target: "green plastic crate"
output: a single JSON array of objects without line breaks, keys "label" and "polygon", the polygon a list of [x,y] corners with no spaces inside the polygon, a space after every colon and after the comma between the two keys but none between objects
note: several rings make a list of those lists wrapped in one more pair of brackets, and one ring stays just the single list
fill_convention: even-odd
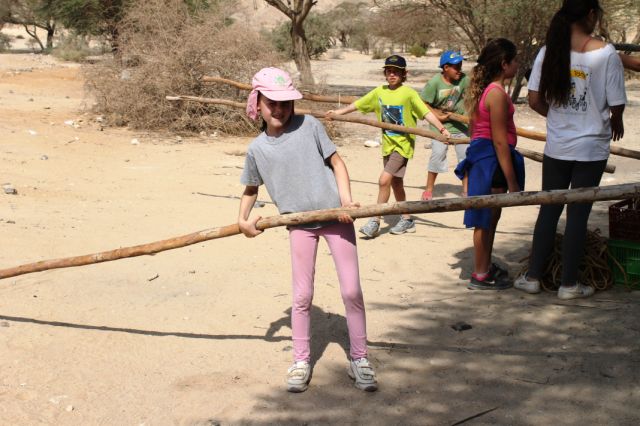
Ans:
[{"label": "green plastic crate", "polygon": [[[626,285],[633,289],[640,290],[640,242],[629,241],[625,240],[608,240],[608,248],[610,257],[609,262],[615,284]],[[611,258],[615,259],[620,266],[617,265]],[[626,283],[625,281],[625,272],[626,274]],[[624,269],[624,273],[620,268]]]}]

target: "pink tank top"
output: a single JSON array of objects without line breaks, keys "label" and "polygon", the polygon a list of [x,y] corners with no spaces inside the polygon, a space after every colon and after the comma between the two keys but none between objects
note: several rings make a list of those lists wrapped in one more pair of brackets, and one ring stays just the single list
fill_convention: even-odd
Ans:
[{"label": "pink tank top", "polygon": [[477,111],[476,119],[474,121],[472,131],[472,139],[479,138],[483,138],[492,139],[490,114],[485,105],[485,100],[488,93],[493,87],[495,87],[502,91],[507,98],[509,106],[509,117],[507,125],[507,140],[509,145],[515,147],[517,142],[516,128],[513,117],[515,110],[514,106],[510,98],[502,86],[496,83],[490,83],[484,91],[480,99]]}]

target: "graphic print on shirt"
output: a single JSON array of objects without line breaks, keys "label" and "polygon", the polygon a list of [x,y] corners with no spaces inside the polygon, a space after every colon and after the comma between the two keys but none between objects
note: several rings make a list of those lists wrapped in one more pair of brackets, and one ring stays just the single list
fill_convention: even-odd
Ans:
[{"label": "graphic print on shirt", "polygon": [[452,88],[448,88],[439,90],[438,94],[438,98],[443,100],[440,104],[440,109],[447,111],[455,111],[456,104],[457,104],[461,96],[461,91],[458,85]]},{"label": "graphic print on shirt", "polygon": [[[403,105],[384,105],[379,97],[378,99],[379,105],[380,105],[382,122],[398,125],[404,126],[403,115]],[[403,135],[405,132],[401,132],[384,129],[383,132],[386,134],[391,136],[396,135]]]},{"label": "graphic print on shirt", "polygon": [[571,78],[571,89],[568,103],[565,109],[566,112],[574,114],[582,114],[586,112],[588,108],[587,92],[589,87],[591,71],[589,67],[579,65],[570,70]]}]

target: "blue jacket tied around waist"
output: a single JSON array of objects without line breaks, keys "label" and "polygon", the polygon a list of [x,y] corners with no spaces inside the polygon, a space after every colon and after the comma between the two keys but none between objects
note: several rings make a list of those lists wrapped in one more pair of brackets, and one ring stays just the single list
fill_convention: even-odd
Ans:
[{"label": "blue jacket tied around waist", "polygon": [[[468,173],[468,195],[471,196],[491,194],[491,185],[494,174],[499,164],[494,146],[491,139],[483,138],[477,138],[472,140],[469,147],[466,152],[466,158],[458,164],[455,170],[455,174],[461,179]],[[469,209],[465,211],[464,218],[464,223],[466,227],[490,228],[491,220],[491,208],[484,208],[482,209]],[[514,169],[517,181],[521,191],[524,190],[525,176],[524,159],[520,153],[510,146]]]}]

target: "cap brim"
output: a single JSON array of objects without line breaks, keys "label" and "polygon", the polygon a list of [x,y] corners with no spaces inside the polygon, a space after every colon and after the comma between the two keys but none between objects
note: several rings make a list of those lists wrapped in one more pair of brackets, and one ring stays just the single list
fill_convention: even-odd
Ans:
[{"label": "cap brim", "polygon": [[282,90],[274,91],[264,90],[260,90],[261,94],[271,100],[276,101],[286,101],[302,99],[303,95],[298,91],[294,89],[295,90]]},{"label": "cap brim", "polygon": [[391,67],[401,69],[406,69],[406,67],[394,65],[384,65],[383,68],[389,68]]},{"label": "cap brim", "polygon": [[454,58],[456,59],[451,59],[446,62],[443,66],[448,64],[451,65],[455,65],[460,63],[463,62],[464,58]]}]

